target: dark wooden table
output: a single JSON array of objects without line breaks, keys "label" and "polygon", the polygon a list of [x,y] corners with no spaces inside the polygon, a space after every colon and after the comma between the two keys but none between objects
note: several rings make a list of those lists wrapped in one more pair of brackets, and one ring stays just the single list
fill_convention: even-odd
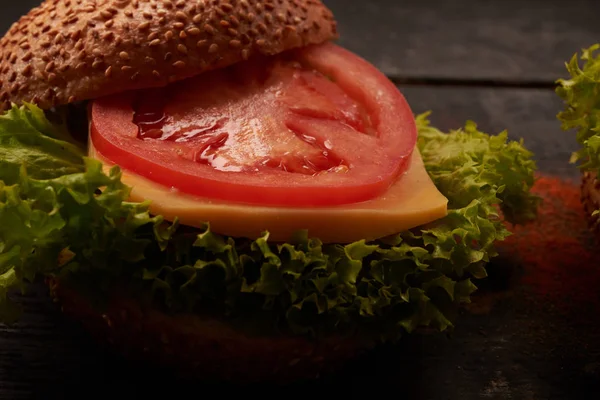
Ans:
[{"label": "dark wooden table", "polygon": [[[218,387],[214,388],[182,383],[160,372],[128,364],[94,345],[78,327],[62,319],[54,305],[47,301],[43,290],[22,299],[28,312],[20,325],[10,328],[0,326],[0,399],[40,398],[154,398],[160,396],[175,396],[189,390],[201,397],[213,389],[224,395],[247,394],[289,396],[306,392],[316,397],[330,389],[341,395],[367,389],[374,395],[383,388],[395,397],[411,399],[567,399],[596,398],[600,391],[600,327],[594,320],[582,330],[556,316],[548,305],[527,301],[525,295],[505,295],[516,291],[504,276],[484,288],[496,298],[493,307],[480,307],[480,312],[465,312],[452,336],[408,337],[398,347],[382,349],[351,365],[341,373],[318,382],[285,389],[263,386],[255,388]],[[508,129],[512,138],[525,138],[526,145],[535,152],[541,172],[575,180],[579,173],[567,162],[576,145],[573,136],[562,132],[555,116],[563,105],[553,91],[553,81],[565,76],[564,63],[575,52],[600,40],[600,2],[596,0],[524,0],[520,1],[442,0],[324,0],[337,15],[342,36],[340,43],[374,63],[398,84],[416,112],[433,110],[432,121],[442,129],[458,128],[468,119],[475,120],[484,131],[495,132]],[[39,1],[35,0],[1,1],[0,30],[6,30],[11,22]],[[590,316],[597,315],[596,310],[587,310]]]}]

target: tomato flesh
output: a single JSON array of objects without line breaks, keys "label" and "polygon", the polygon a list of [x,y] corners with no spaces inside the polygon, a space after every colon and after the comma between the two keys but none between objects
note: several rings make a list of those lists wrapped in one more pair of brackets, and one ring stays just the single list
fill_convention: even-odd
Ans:
[{"label": "tomato flesh", "polygon": [[384,193],[405,169],[416,142],[416,129],[410,108],[396,87],[372,65],[336,45],[325,44],[266,58],[259,58],[172,84],[168,86],[106,97],[92,102],[90,138],[94,148],[104,157],[125,169],[182,192],[225,201],[278,206],[331,206],[369,200]]}]

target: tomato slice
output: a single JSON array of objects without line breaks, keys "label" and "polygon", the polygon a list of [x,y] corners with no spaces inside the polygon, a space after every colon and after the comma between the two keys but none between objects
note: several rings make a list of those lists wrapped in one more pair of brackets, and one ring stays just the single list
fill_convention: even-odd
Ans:
[{"label": "tomato slice", "polygon": [[417,133],[413,115],[405,99],[395,86],[371,64],[336,45],[330,43],[306,48],[272,57],[259,58],[172,84],[166,87],[126,93],[95,100],[91,106],[91,142],[98,153],[127,170],[179,191],[212,199],[261,205],[304,207],[340,205],[365,201],[383,194],[405,170],[416,143]]}]

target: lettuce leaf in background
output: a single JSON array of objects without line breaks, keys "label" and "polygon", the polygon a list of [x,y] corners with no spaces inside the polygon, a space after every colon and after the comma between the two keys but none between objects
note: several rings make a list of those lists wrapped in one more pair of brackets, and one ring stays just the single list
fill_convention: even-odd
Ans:
[{"label": "lettuce leaf in background", "polygon": [[[204,229],[190,229],[148,214],[148,203],[128,203],[129,188],[122,183],[118,166],[105,175],[99,162],[82,157],[80,151],[67,136],[57,138],[51,124],[33,105],[19,109],[15,107],[4,116],[4,132],[8,139],[0,144],[7,152],[11,145],[23,157],[3,160],[0,169],[0,221],[0,318],[10,323],[17,314],[7,294],[9,289],[24,287],[38,276],[57,275],[91,296],[103,296],[116,284],[127,287],[130,294],[170,312],[213,312],[222,316],[265,315],[280,328],[297,333],[321,334],[360,331],[381,339],[395,339],[403,332],[423,328],[445,330],[452,326],[457,306],[468,301],[476,287],[471,280],[486,277],[485,265],[496,253],[493,244],[509,235],[502,217],[512,223],[523,223],[535,216],[538,199],[529,193],[534,181],[535,164],[522,143],[508,142],[506,134],[490,136],[478,131],[472,122],[460,130],[444,133],[430,126],[426,114],[416,117],[420,135],[418,145],[432,180],[449,199],[450,209],[447,216],[426,226],[370,243],[362,241],[346,245],[324,244],[302,231],[288,243],[271,243],[268,232],[256,240],[236,239],[212,233],[208,224]],[[10,140],[11,132],[14,137],[32,137],[21,141]],[[23,159],[37,161],[20,166]]]},{"label": "lettuce leaf in background", "polygon": [[[576,53],[566,65],[570,79],[558,79],[556,92],[563,100],[566,108],[557,115],[565,131],[575,129],[577,133],[577,141],[581,147],[573,156],[571,162],[578,163],[580,170],[599,173],[600,171],[600,43],[583,50],[580,57]],[[583,61],[582,66],[579,61]]]}]

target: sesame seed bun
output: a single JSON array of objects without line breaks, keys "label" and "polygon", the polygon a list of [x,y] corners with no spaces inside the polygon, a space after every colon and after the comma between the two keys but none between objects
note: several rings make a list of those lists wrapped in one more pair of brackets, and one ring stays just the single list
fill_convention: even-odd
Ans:
[{"label": "sesame seed bun", "polygon": [[290,49],[331,40],[337,37],[336,23],[331,12],[318,0],[46,0],[15,23],[0,41],[0,109],[5,109],[12,103],[32,102],[44,109],[130,90],[160,86],[242,61],[256,54],[273,55]]},{"label": "sesame seed bun", "polygon": [[189,314],[167,315],[155,309],[142,307],[139,301],[115,294],[101,313],[85,296],[63,284],[55,278],[48,278],[46,282],[55,301],[61,304],[64,314],[80,322],[98,340],[108,345],[131,359],[173,369],[182,377],[234,381],[238,383],[249,383],[263,381],[287,383],[301,379],[311,379],[338,369],[345,363],[372,347],[370,343],[360,340],[356,337],[330,337],[316,341],[306,337],[281,334],[257,334],[215,318]]}]

